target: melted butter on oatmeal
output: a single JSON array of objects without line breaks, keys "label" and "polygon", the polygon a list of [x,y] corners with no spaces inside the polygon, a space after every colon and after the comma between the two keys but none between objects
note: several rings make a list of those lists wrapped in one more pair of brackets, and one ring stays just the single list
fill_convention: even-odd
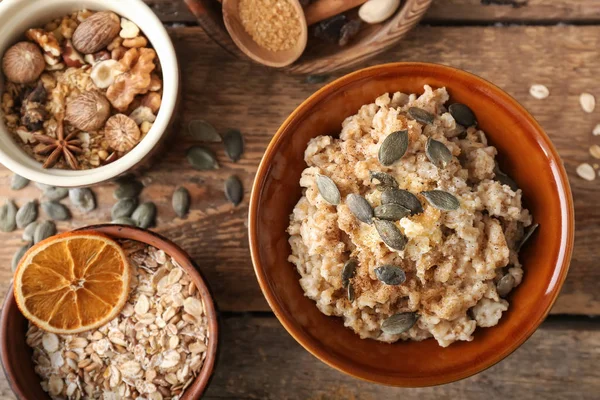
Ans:
[{"label": "melted butter on oatmeal", "polygon": [[[288,229],[292,251],[289,260],[295,264],[301,276],[300,283],[306,294],[324,314],[343,317],[345,325],[362,337],[392,342],[402,339],[422,340],[432,336],[444,347],[457,340],[472,340],[475,328],[496,325],[509,304],[496,292],[496,282],[506,273],[511,274],[517,286],[523,277],[517,251],[524,227],[532,224],[529,212],[521,206],[521,190],[514,191],[494,180],[496,149],[487,143],[485,133],[473,127],[465,129],[458,125],[444,106],[449,97],[444,87],[434,91],[427,85],[423,95],[384,94],[344,121],[339,139],[326,135],[310,140],[305,153],[306,167],[300,181],[305,193],[294,209]],[[400,188],[416,194],[425,209],[423,213],[402,218],[397,225],[409,241],[403,251],[392,250],[383,243],[374,226],[359,222],[344,202],[347,194],[356,193],[365,197],[374,208],[381,204],[381,193],[370,180],[369,171],[387,172],[396,179]],[[390,133],[407,128],[409,136],[408,152],[398,161],[387,168],[380,164],[377,155],[381,143]],[[383,321],[398,312],[416,312],[420,318],[411,329],[399,335],[385,334],[380,328]],[[444,190],[457,197],[461,205],[456,211],[441,211],[433,207],[418,193],[434,189]],[[425,145],[430,137],[443,143],[452,153],[453,159],[445,168],[439,169],[426,158]],[[342,196],[341,205],[333,207],[320,196],[315,181],[316,174],[326,175],[335,182]],[[406,282],[397,286],[385,285],[377,279],[374,269],[385,264],[399,265],[406,273]],[[356,299],[350,303],[342,283],[341,273],[344,263],[351,257],[358,260],[357,274],[352,281]],[[433,125],[423,125],[407,116],[408,107],[418,107],[436,115]]]}]

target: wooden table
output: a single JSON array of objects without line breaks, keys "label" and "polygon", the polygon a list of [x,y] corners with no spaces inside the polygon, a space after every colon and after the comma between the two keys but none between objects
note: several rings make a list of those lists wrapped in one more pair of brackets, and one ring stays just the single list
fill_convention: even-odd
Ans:
[{"label": "wooden table", "polygon": [[[365,66],[394,61],[423,61],[441,63],[461,68],[490,80],[515,97],[538,119],[557,147],[571,179],[576,211],[576,244],[569,275],[551,315],[530,340],[507,359],[475,377],[441,387],[418,389],[397,389],[362,382],[331,369],[306,352],[291,338],[271,313],[257,285],[249,256],[247,240],[247,208],[250,187],[261,156],[279,125],[297,105],[322,85],[306,83],[305,77],[288,75],[232,58],[206,36],[180,0],[146,0],[167,24],[177,50],[184,79],[182,120],[205,119],[221,130],[237,127],[245,134],[246,151],[239,163],[231,163],[217,145],[220,170],[212,172],[193,171],[185,161],[185,151],[193,142],[182,130],[172,137],[173,147],[142,179],[147,186],[140,198],[153,201],[159,206],[157,231],[178,243],[192,255],[209,281],[223,315],[220,360],[206,399],[442,399],[506,399],[591,399],[600,397],[600,321],[595,318],[600,314],[599,266],[595,255],[600,247],[600,180],[585,182],[574,173],[580,162],[594,162],[587,149],[600,139],[592,136],[592,128],[600,122],[600,111],[586,115],[577,103],[580,92],[589,91],[600,101],[600,0],[437,0],[422,23],[400,45],[368,62]],[[61,231],[110,220],[113,184],[95,187],[99,208],[87,216],[75,214],[73,221],[58,225]],[[0,235],[0,295],[5,296],[11,278],[10,260],[21,242],[20,231]],[[170,206],[171,194],[178,183],[186,186],[192,194],[192,211],[186,219],[176,218]],[[236,208],[227,202],[223,194],[223,180],[232,173],[240,176],[246,188],[244,202]],[[33,186],[17,192],[9,191],[10,170],[0,169],[0,197],[14,199],[20,206],[28,199],[39,197],[40,192]],[[536,100],[527,93],[533,83],[544,83],[552,93],[546,100]],[[3,376],[0,380],[0,399],[14,398]],[[329,80],[339,77],[342,72],[330,75]]]}]

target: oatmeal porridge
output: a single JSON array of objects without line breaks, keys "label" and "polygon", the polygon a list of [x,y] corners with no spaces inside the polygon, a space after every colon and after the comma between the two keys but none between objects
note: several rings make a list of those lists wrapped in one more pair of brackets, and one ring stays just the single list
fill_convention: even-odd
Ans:
[{"label": "oatmeal porridge", "polygon": [[320,311],[327,315],[342,317],[344,324],[362,337],[388,342],[434,338],[445,347],[456,341],[471,341],[476,327],[495,326],[509,306],[506,295],[522,281],[523,271],[518,255],[520,247],[536,228],[528,211],[522,205],[522,192],[510,178],[499,170],[496,160],[497,150],[488,143],[485,133],[477,128],[476,117],[467,106],[460,104],[445,105],[450,98],[445,88],[433,89],[426,85],[423,94],[384,94],[344,121],[339,138],[320,136],[310,141],[305,152],[306,167],[300,179],[304,194],[293,210],[288,230],[292,252],[289,259],[297,268],[305,295],[315,301]]},{"label": "oatmeal porridge", "polygon": [[118,317],[100,328],[74,335],[55,334],[44,331],[34,325],[30,325],[27,335],[27,344],[32,347],[36,373],[42,378],[41,387],[54,399],[101,399],[142,398],[154,400],[169,399],[179,399],[201,370],[207,353],[208,335],[208,322],[203,303],[194,284],[182,268],[161,250],[133,241],[124,241],[121,245],[128,256],[131,267],[130,291],[128,301]]}]

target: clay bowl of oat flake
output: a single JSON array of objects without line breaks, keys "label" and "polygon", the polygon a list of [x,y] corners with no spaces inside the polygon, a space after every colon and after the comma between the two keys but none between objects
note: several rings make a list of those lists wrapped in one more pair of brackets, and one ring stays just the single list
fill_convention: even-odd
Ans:
[{"label": "clay bowl of oat flake", "polygon": [[[423,63],[397,63],[371,67],[347,75],[322,88],[299,106],[286,120],[275,135],[265,153],[255,179],[249,209],[249,236],[251,255],[259,285],[269,304],[284,327],[303,347],[325,363],[352,376],[377,383],[405,387],[419,387],[449,383],[478,373],[507,357],[531,336],[549,312],[567,275],[574,239],[573,201],[564,167],[554,146],[535,119],[509,95],[493,84],[466,72],[446,66]],[[433,129],[457,129],[452,107],[455,102],[469,106],[476,117],[477,128],[486,133],[490,144],[496,147],[499,167],[521,187],[523,207],[540,226],[518,253],[523,275],[520,284],[508,292],[493,280],[487,282],[499,309],[505,310],[493,324],[480,324],[481,310],[466,303],[462,322],[473,328],[468,334],[452,343],[443,341],[465,330],[459,325],[457,330],[426,331],[429,316],[426,307],[415,313],[407,297],[399,297],[396,303],[386,304],[372,297],[361,303],[367,287],[380,287],[383,293],[399,293],[412,287],[402,285],[416,281],[414,267],[403,262],[408,253],[394,255],[387,247],[410,247],[422,234],[407,231],[415,219],[403,218],[413,211],[407,207],[396,221],[409,238],[397,243],[398,235],[378,218],[370,219],[371,225],[358,219],[368,207],[346,197],[359,191],[375,207],[385,195],[374,185],[386,185],[385,181],[369,181],[369,170],[386,171],[381,165],[393,151],[401,148],[403,124],[384,132],[398,140],[382,154],[379,123],[409,124],[411,135],[405,157],[386,170],[395,171],[415,159],[428,163],[422,148],[430,141],[419,129],[430,123]],[[449,109],[434,105],[428,112],[416,110],[414,120],[408,120],[406,109],[385,111],[386,104],[406,105],[418,100],[424,94],[445,87],[449,97],[444,103]],[[388,256],[387,263],[397,263],[407,270],[405,274],[386,274],[390,267],[376,275],[360,267],[369,261],[353,251],[356,247],[343,248],[350,239],[364,252]],[[461,150],[454,146],[457,140],[469,140],[476,131],[469,127],[464,136],[435,136],[454,149],[443,171],[461,171],[461,159],[453,159]],[[345,323],[365,334],[365,340],[345,325],[341,317],[324,315],[311,298],[324,293],[317,301],[333,316],[340,308],[361,307],[356,314],[351,308]],[[412,189],[425,210],[450,216],[450,211],[440,211],[441,202],[425,200],[424,190]],[[462,258],[451,255],[434,259],[433,273],[440,273],[443,265]],[[443,205],[467,217],[472,214],[465,199],[463,203]],[[499,180],[486,183],[514,195],[513,188]],[[324,266],[317,260],[337,249],[339,256]],[[348,253],[357,258],[353,267],[343,268]],[[497,266],[509,265],[491,263],[492,278],[499,279]],[[404,175],[398,171],[396,184],[407,185]],[[302,221],[294,226],[290,246],[289,221]],[[347,156],[355,159],[348,169],[342,165]],[[343,131],[342,122],[368,105],[361,110],[362,116],[347,120]],[[425,282],[447,282],[432,279],[437,275],[425,275]],[[422,164],[429,175],[435,172],[431,164]],[[315,142],[307,149],[310,139],[331,135]],[[340,145],[337,139],[340,131],[346,132]],[[318,174],[327,175],[318,188]],[[336,197],[330,181],[339,186]],[[369,118],[374,125],[359,126]],[[297,252],[304,248],[312,251],[307,255]],[[465,286],[456,286],[459,297]],[[427,156],[435,160],[437,153],[433,151]],[[398,340],[405,334],[414,340]],[[338,241],[327,244],[327,236]],[[365,160],[356,154],[370,154]],[[438,150],[447,148],[438,141]],[[379,106],[385,113],[377,117]],[[315,221],[326,221],[315,228]],[[452,182],[462,180],[454,174]],[[453,191],[451,183],[444,189]],[[351,143],[359,143],[358,151]]]},{"label": "clay bowl of oat flake", "polygon": [[[137,379],[149,379],[147,370],[139,371],[139,364],[133,366],[121,361],[134,359],[127,349],[129,338],[135,332],[142,332],[135,343],[144,343],[149,347],[154,347],[161,357],[152,377],[154,384],[150,385],[138,383],[138,390],[147,391],[142,397],[150,399],[166,399],[172,397],[166,392],[169,387],[184,400],[198,399],[206,389],[212,376],[217,355],[218,337],[218,317],[210,291],[198,268],[186,253],[174,243],[156,233],[137,228],[118,225],[96,225],[83,228],[64,235],[90,232],[107,236],[118,242],[129,259],[131,264],[138,267],[131,268],[130,289],[127,302],[120,315],[103,327],[71,336],[69,348],[72,352],[68,353],[65,339],[66,335],[45,334],[36,327],[29,328],[29,322],[18,308],[11,285],[0,318],[0,331],[1,361],[10,386],[19,399],[38,400],[52,398],[42,389],[40,376],[35,372],[34,353],[28,343],[38,348],[35,353],[59,363],[65,368],[83,368],[97,361],[102,363],[101,370],[109,380],[111,390],[123,384],[121,380],[122,374],[133,373],[138,377],[127,380],[132,383]],[[159,328],[141,321],[150,314],[157,314],[156,305],[166,299],[157,297],[159,293],[169,293],[166,288],[181,284],[179,293],[183,298],[183,306],[175,313],[166,306],[162,315],[170,322],[160,330],[175,331],[157,335],[163,338],[153,343],[147,342],[152,335],[148,336],[144,332]],[[202,312],[193,312],[198,316],[194,325],[185,314],[186,301],[192,297],[201,300]],[[45,385],[61,392],[64,399],[68,390],[74,390],[76,385],[69,389],[69,377],[59,383],[47,380]],[[98,354],[87,361],[82,346],[87,346]],[[123,326],[139,316],[139,320],[129,333]],[[156,296],[143,288],[154,283]],[[90,367],[82,376],[81,387],[85,387],[84,376],[97,368]],[[77,362],[69,361],[69,356],[74,356],[73,352],[81,355]],[[123,396],[128,398],[133,395],[131,386]],[[194,368],[186,365],[200,363],[199,369],[194,372]],[[96,388],[96,395],[106,388],[101,386]],[[182,381],[187,383],[185,390],[181,393]],[[47,371],[49,376],[56,375],[56,371]],[[180,363],[173,367],[177,360],[170,360],[173,355]],[[169,367],[170,377],[162,367]],[[185,330],[196,329],[193,334]],[[147,301],[140,301],[144,294]],[[155,323],[159,325],[158,318],[154,317]],[[84,392],[80,398],[88,398]],[[164,285],[164,292],[158,287]],[[125,332],[123,337],[117,331]],[[172,361],[170,365],[161,364]],[[192,283],[195,288],[190,290]]]},{"label": "clay bowl of oat flake", "polygon": [[[27,149],[18,140],[16,129],[11,129],[4,117],[7,113],[6,109],[0,111],[0,162],[12,171],[33,181],[55,186],[68,187],[87,186],[112,179],[130,170],[149,166],[164,143],[174,118],[179,92],[179,75],[177,59],[173,45],[167,32],[160,20],[142,0],[115,1],[95,0],[60,0],[28,1],[9,0],[0,2],[0,58],[17,42],[36,42],[35,38],[25,35],[28,30],[34,28],[43,28],[54,19],[68,16],[85,9],[95,12],[109,11],[113,12],[114,29],[121,31],[121,17],[131,22],[138,28],[129,27],[126,36],[134,36],[132,42],[142,36],[147,40],[146,49],[155,51],[154,63],[161,66],[152,72],[158,79],[151,78],[154,88],[147,93],[161,94],[160,106],[156,102],[148,106],[153,110],[153,122],[144,126],[139,118],[135,118],[139,129],[134,135],[135,147],[103,148],[107,153],[99,152],[97,156],[77,160],[80,167],[75,170],[66,164],[66,157],[60,158],[56,168],[42,168],[46,159],[37,160],[26,151],[35,152],[35,142],[30,142],[32,149]],[[58,28],[58,40],[61,47],[60,54],[53,55],[51,49],[45,60],[47,64],[56,62],[70,64],[64,60],[64,53],[69,51],[62,37],[62,28]],[[118,113],[131,117],[133,106],[117,109],[112,100],[110,117]],[[84,66],[96,65],[100,60],[107,61],[99,55],[107,51],[106,47],[95,53],[93,61],[83,59]],[[83,129],[92,118],[82,118],[83,126],[77,126],[77,132],[104,132],[107,123],[96,131]],[[0,73],[0,92],[4,93],[10,82],[5,75]],[[65,120],[65,133],[74,126],[66,115]],[[98,50],[90,48],[78,51],[83,55]],[[116,60],[123,60],[112,51],[108,50],[109,56]],[[101,21],[95,27],[101,29],[108,26]],[[59,116],[51,113],[48,118],[58,120]],[[75,40],[70,38],[73,49],[77,48]],[[87,139],[83,138],[75,137],[85,145]],[[144,94],[139,94],[133,100],[138,101]],[[28,133],[35,132],[36,128],[31,126]],[[46,128],[42,133],[54,132]],[[26,125],[21,118],[20,126]],[[127,46],[121,45],[117,52]],[[160,90],[157,82],[161,79]],[[104,92],[109,90],[101,85]],[[36,81],[26,84],[32,86]],[[56,123],[51,121],[50,128]],[[123,126],[116,123],[113,127]],[[23,136],[28,134],[26,129]]]}]

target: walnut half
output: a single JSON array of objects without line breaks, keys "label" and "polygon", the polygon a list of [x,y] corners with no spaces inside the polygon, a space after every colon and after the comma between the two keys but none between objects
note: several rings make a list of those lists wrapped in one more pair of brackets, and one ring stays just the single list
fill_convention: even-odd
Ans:
[{"label": "walnut half", "polygon": [[154,60],[156,56],[156,52],[152,49],[146,48],[136,49],[134,48],[127,51],[123,58],[120,62],[127,71],[121,75],[117,76],[114,82],[108,89],[106,94],[113,107],[122,112],[126,110],[137,94],[147,94],[152,82],[151,74],[155,67]]}]

